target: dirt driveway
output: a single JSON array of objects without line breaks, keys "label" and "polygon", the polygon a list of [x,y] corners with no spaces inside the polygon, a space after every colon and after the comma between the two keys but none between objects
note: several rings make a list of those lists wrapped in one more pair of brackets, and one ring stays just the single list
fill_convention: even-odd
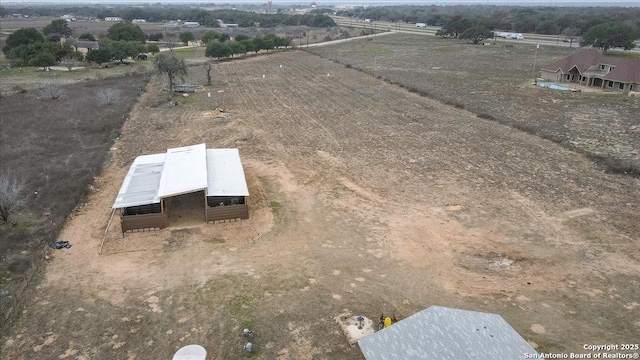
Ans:
[{"label": "dirt driveway", "polygon": [[[159,80],[153,81],[126,123],[109,167],[96,181],[95,192],[69,222],[60,236],[74,247],[56,251],[43,280],[1,350],[10,359],[167,359],[181,346],[195,342],[204,346],[212,359],[242,359],[242,328],[249,327],[257,333],[255,359],[363,359],[358,347],[350,347],[332,318],[346,310],[374,318],[385,312],[403,318],[433,304],[499,313],[541,351],[580,351],[584,343],[620,343],[637,341],[640,333],[640,273],[638,247],[640,192],[638,179],[598,173],[587,160],[552,143],[488,121],[306,53],[288,52],[216,65],[213,87],[194,93],[175,108],[162,109],[151,106],[161,98]],[[206,226],[198,217],[173,215],[171,228],[119,236],[117,221],[110,227],[103,256],[98,252],[113,200],[134,156],[202,142],[211,147],[239,147],[249,183],[251,220]],[[204,83],[205,69],[190,68],[191,79]],[[213,109],[224,108],[226,117],[212,118]]]}]

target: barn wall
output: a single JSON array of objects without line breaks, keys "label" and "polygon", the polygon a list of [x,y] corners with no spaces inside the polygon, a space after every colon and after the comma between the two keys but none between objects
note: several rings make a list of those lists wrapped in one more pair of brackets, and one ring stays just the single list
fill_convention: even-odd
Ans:
[{"label": "barn wall", "polygon": [[222,203],[226,206],[237,205],[242,204],[246,204],[244,196],[207,196],[207,206],[211,207],[215,207]]},{"label": "barn wall", "polygon": [[121,218],[121,224],[123,233],[130,230],[142,229],[165,228],[167,225],[167,212],[162,213],[157,213],[137,215],[123,216]]},{"label": "barn wall", "polygon": [[240,219],[248,219],[249,215],[248,204],[241,204],[239,205],[222,206],[214,207],[206,207],[206,222],[223,220]]}]

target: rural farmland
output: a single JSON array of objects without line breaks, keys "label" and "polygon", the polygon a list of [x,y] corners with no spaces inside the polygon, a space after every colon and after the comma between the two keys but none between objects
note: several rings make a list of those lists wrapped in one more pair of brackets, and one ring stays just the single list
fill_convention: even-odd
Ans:
[{"label": "rural farmland", "polygon": [[399,34],[392,37],[376,37],[366,42],[349,42],[328,48],[319,47],[309,50],[314,53],[353,68],[362,70],[371,75],[403,86],[410,90],[468,110],[482,117],[549,139],[569,148],[600,158],[611,158],[623,172],[630,168],[640,169],[640,129],[638,122],[640,103],[638,99],[616,94],[595,92],[581,93],[561,92],[538,88],[534,85],[534,79],[540,76],[540,67],[578,50],[552,46],[542,46],[537,52],[534,44],[512,44],[498,41],[489,46],[476,46],[460,41],[424,36]]},{"label": "rural farmland", "polygon": [[[588,158],[559,144],[476,115],[474,97],[458,98],[465,107],[445,104],[449,92],[427,97],[308,52],[288,51],[214,64],[212,86],[201,86],[190,96],[177,98],[178,107],[161,107],[163,78],[153,77],[133,109],[110,153],[112,160],[96,180],[86,201],[69,219],[60,236],[74,247],[55,251],[40,284],[31,291],[22,314],[2,343],[3,356],[16,359],[47,358],[111,359],[167,358],[180,347],[193,342],[203,345],[214,359],[242,358],[242,329],[248,327],[256,332],[254,359],[363,359],[358,347],[351,347],[332,318],[346,311],[376,319],[382,312],[404,318],[434,304],[500,314],[540,352],[580,352],[584,343],[630,343],[637,340],[640,329],[638,236],[640,232],[638,178],[599,171]],[[227,224],[205,224],[196,216],[170,215],[168,229],[120,235],[116,223],[107,230],[103,254],[98,254],[116,193],[134,157],[203,142],[213,148],[239,147],[249,186],[250,219]],[[319,49],[326,58],[344,57],[345,46],[364,46],[372,59],[391,50],[369,44],[389,41],[403,44],[406,35],[390,35],[368,42]],[[512,100],[505,95],[525,82],[526,76],[501,79],[505,104]],[[206,83],[204,65],[189,68],[189,82]],[[527,96],[554,103],[555,94],[534,88]],[[637,99],[613,108],[633,113]],[[370,72],[389,71],[387,62],[379,62]],[[185,208],[194,202],[187,196],[175,199]],[[557,94],[559,101],[572,100]]]}]

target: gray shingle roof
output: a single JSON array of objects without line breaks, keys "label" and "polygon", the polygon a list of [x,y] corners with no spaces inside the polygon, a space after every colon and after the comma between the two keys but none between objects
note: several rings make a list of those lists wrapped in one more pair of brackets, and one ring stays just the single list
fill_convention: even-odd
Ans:
[{"label": "gray shingle roof", "polygon": [[83,48],[88,49],[93,49],[95,50],[100,49],[100,45],[98,41],[83,40],[79,40],[74,38],[67,38],[66,43],[72,46],[77,49]]},{"label": "gray shingle roof", "polygon": [[396,323],[387,328],[361,339],[358,343],[364,355],[367,360],[465,360],[469,359],[512,360],[525,359],[525,353],[538,354],[500,315],[435,306],[432,306]]}]

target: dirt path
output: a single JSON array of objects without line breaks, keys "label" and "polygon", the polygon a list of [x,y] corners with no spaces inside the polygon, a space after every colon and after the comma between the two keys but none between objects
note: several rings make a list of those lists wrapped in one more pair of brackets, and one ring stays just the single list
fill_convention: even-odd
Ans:
[{"label": "dirt path", "polygon": [[[211,359],[239,358],[242,350],[241,328],[250,327],[258,333],[256,359],[362,359],[358,347],[351,348],[331,318],[345,310],[375,318],[382,311],[405,317],[434,304],[499,313],[525,337],[545,351],[580,351],[583,343],[622,343],[637,339],[640,331],[637,238],[640,230],[638,180],[596,172],[588,161],[551,143],[478,118],[305,53],[289,52],[217,65],[216,86],[193,94],[178,107],[165,109],[150,107],[160,97],[158,81],[152,82],[124,128],[108,169],[102,174],[88,203],[70,220],[60,238],[72,242],[72,249],[57,251],[13,335],[5,340],[3,351],[13,358],[127,359],[168,358],[178,347],[195,342],[207,347]],[[239,147],[249,183],[251,220],[212,226],[195,221],[161,231],[120,235],[117,222],[110,228],[103,256],[98,251],[112,202],[134,156],[205,141],[209,147]],[[214,118],[207,116],[216,108],[223,108],[228,117]],[[205,73],[190,73],[201,84]]]}]

